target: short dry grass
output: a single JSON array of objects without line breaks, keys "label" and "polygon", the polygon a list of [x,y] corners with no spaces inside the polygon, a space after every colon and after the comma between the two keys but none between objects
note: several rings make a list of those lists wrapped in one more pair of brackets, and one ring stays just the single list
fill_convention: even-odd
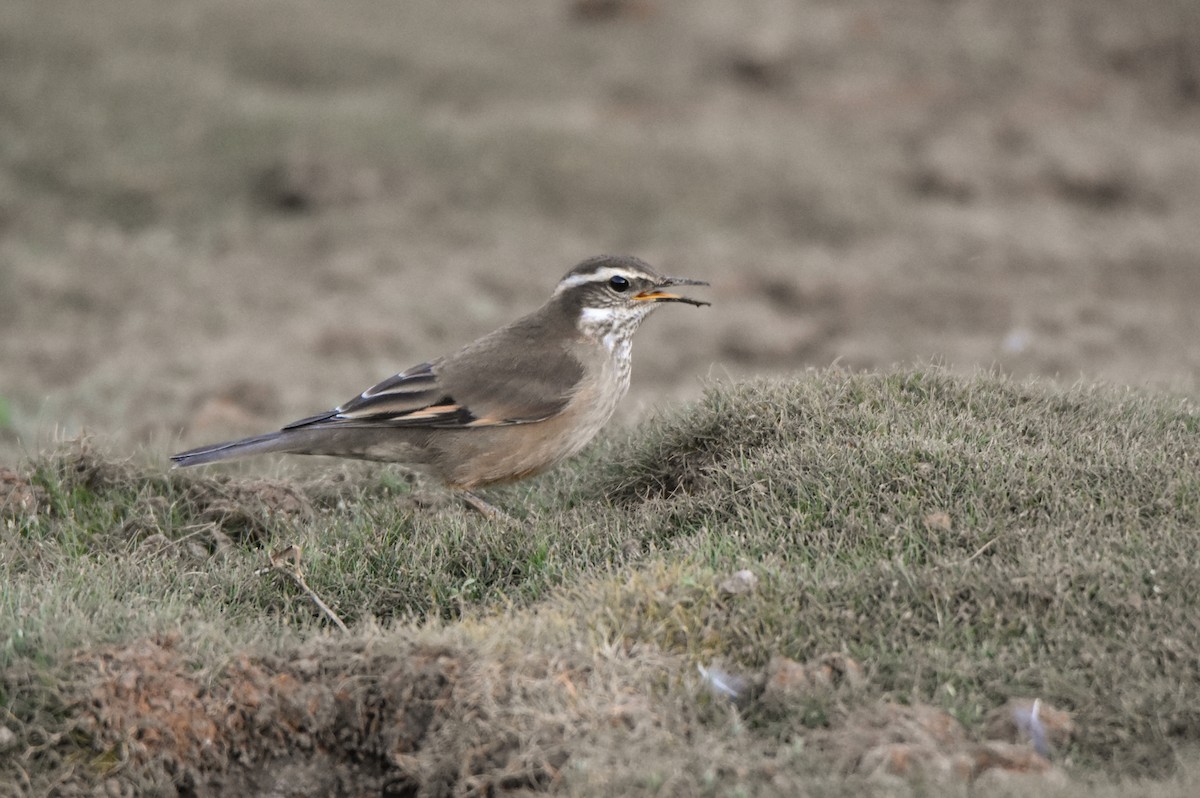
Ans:
[{"label": "short dry grass", "polygon": [[[3,474],[2,726],[13,732],[0,766],[16,791],[183,790],[197,793],[383,789],[402,796],[545,789],[575,794],[855,794],[899,787],[862,774],[854,724],[888,702],[944,708],[979,737],[989,715],[1012,697],[1035,697],[1072,713],[1077,733],[1051,754],[1072,781],[1039,786],[1069,795],[1130,789],[1129,779],[1169,779],[1137,789],[1184,796],[1198,785],[1192,754],[1200,738],[1200,570],[1194,552],[1200,501],[1200,414],[1188,401],[1106,388],[1059,389],[925,369],[872,375],[816,371],[794,380],[712,385],[701,402],[653,420],[546,478],[492,494],[517,517],[512,523],[484,523],[427,486],[386,469],[333,467],[325,478],[268,480],[117,462],[77,445]],[[789,700],[762,688],[773,657],[813,662],[828,654],[862,663],[864,683]],[[286,543],[301,546],[305,580],[351,627],[338,633],[288,579],[256,572]],[[706,689],[697,665],[745,680],[736,705]],[[759,580],[745,593],[721,585],[742,568]]]}]

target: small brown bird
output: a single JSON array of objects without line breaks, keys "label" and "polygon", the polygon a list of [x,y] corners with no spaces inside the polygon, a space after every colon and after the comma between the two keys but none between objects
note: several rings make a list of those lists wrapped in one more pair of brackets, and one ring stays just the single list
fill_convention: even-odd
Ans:
[{"label": "small brown bird", "polygon": [[451,355],[414,366],[375,385],[339,407],[290,424],[277,432],[190,450],[170,457],[179,466],[189,466],[266,453],[314,454],[411,464],[428,470],[458,491],[471,506],[488,516],[498,512],[470,491],[480,486],[520,479],[538,473],[581,450],[610,419],[629,385],[632,336],[648,314],[662,302],[681,302],[699,306],[710,304],[666,290],[680,285],[707,285],[704,281],[659,276],[646,262],[631,256],[598,256],[582,262],[564,276],[548,302],[534,312],[471,343]]}]

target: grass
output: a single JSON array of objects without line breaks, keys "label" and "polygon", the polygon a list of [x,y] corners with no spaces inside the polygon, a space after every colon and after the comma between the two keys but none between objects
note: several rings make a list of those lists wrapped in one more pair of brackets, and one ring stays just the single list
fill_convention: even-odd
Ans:
[{"label": "grass", "polygon": [[[1200,504],[1200,414],[1188,400],[1101,387],[1060,388],[924,369],[873,374],[813,371],[795,379],[711,385],[700,403],[643,424],[567,468],[492,496],[518,518],[513,524],[484,523],[434,492],[387,469],[365,468],[304,481],[255,479],[116,462],[84,447],[50,453],[8,474],[3,510],[0,712],[17,738],[0,764],[6,780],[35,792],[55,783],[82,792],[107,778],[143,789],[221,783],[222,789],[267,790],[264,773],[287,780],[301,755],[332,757],[328,772],[352,766],[357,778],[400,779],[417,794],[492,789],[551,789],[577,794],[857,793],[897,788],[843,768],[827,746],[860,712],[884,702],[941,707],[979,736],[989,714],[1012,697],[1035,697],[1072,713],[1078,732],[1054,757],[1072,777],[1062,794],[1132,790],[1130,779],[1174,779],[1136,788],[1185,795],[1198,783],[1190,752],[1200,740],[1200,566],[1193,555]],[[201,756],[182,733],[150,739],[127,731],[158,711],[147,694],[185,695],[164,729],[183,715],[208,724],[253,689],[277,702],[276,715],[254,715],[273,736],[260,746],[239,738],[241,725],[223,726],[228,748]],[[773,657],[812,662],[833,651],[863,664],[867,686],[788,703],[761,689]],[[257,573],[269,551],[299,544],[306,581],[352,628],[339,637],[291,583]],[[357,709],[397,705],[423,718],[400,754],[395,736],[408,727],[384,721],[349,747],[339,706],[352,682]],[[695,666],[720,667],[749,683],[737,709],[709,694]],[[759,577],[754,590],[731,595],[719,585],[740,568]]]}]

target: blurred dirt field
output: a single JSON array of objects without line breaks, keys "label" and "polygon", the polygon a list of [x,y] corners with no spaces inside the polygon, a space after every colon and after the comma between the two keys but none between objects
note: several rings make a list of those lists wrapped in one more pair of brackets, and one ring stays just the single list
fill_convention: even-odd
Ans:
[{"label": "blurred dirt field", "polygon": [[451,349],[539,305],[570,265],[596,252],[633,252],[668,272],[711,280],[713,308],[659,313],[641,333],[625,420],[698,393],[702,378],[784,373],[837,362],[856,369],[938,359],[959,370],[994,367],[1012,374],[1161,386],[1193,394],[1200,358],[1200,6],[1192,1],[966,0],[959,2],[605,2],[477,3],[291,0],[283,2],[125,0],[105,4],[11,0],[0,9],[0,460],[8,461],[85,428],[120,451],[160,453],[227,435],[259,431],[336,404],[396,370]]}]

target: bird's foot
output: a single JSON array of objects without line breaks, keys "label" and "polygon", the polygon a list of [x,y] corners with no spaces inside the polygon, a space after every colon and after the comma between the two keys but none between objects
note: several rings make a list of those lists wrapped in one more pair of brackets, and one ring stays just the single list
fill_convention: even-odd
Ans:
[{"label": "bird's foot", "polygon": [[476,511],[489,520],[511,522],[515,520],[500,508],[493,505],[471,491],[458,488],[457,493],[467,506]]}]

